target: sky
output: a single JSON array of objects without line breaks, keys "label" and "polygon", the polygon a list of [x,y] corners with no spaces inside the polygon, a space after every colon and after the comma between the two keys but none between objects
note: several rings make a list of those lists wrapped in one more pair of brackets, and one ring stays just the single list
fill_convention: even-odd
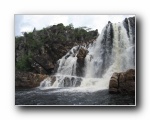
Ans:
[{"label": "sky", "polygon": [[21,36],[22,34],[22,32],[29,32],[33,31],[34,27],[38,30],[42,29],[46,27],[60,23],[63,23],[64,25],[68,25],[72,23],[74,27],[81,27],[85,26],[92,29],[93,30],[97,28],[100,34],[101,31],[108,22],[109,21],[111,21],[113,23],[117,23],[122,21],[126,18],[134,16],[135,15],[15,15],[15,36]]}]

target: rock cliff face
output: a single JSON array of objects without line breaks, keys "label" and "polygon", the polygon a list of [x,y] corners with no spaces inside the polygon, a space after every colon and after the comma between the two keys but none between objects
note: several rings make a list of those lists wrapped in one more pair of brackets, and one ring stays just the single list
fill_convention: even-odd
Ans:
[{"label": "rock cliff face", "polygon": [[39,86],[41,81],[44,81],[42,80],[48,77],[48,75],[42,74],[37,74],[29,72],[17,72],[16,74],[15,83],[15,87],[18,88],[33,88]]},{"label": "rock cliff face", "polygon": [[125,72],[117,73],[115,73],[113,74],[110,80],[109,87],[109,92],[111,93],[115,93],[128,94],[135,95],[135,71],[134,69],[130,69]]},{"label": "rock cliff face", "polygon": [[[73,25],[64,26],[64,25],[60,23],[61,24],[51,26],[43,29],[44,30],[38,30],[34,29],[33,32],[27,33],[23,33],[23,36],[17,37],[15,39],[15,53],[16,73],[16,87],[20,86],[25,87],[34,87],[38,85],[40,85],[38,81],[35,86],[34,82],[37,80],[33,78],[32,77],[33,81],[30,81],[31,79],[30,78],[27,80],[27,75],[28,77],[31,73],[38,76],[39,74],[44,75],[49,75],[54,73],[57,69],[57,61],[65,55],[73,46],[80,45],[87,45],[95,39],[97,38],[98,34],[98,30],[89,31],[84,28],[74,28]],[[82,65],[83,59],[81,54],[85,51],[83,49],[78,56],[79,60],[79,65],[83,66]],[[29,81],[31,82],[30,86],[29,83],[26,82]],[[83,53],[84,54],[83,58],[87,55]],[[25,79],[22,82],[21,78]]]},{"label": "rock cliff face", "polygon": [[20,37],[16,37],[15,51],[15,55],[16,69],[20,71],[26,71],[35,73],[40,74],[52,74],[56,65],[57,60],[58,60],[66,54],[73,46],[80,45],[88,44],[99,35],[97,30],[89,31],[85,30],[85,28],[75,28],[71,25],[67,26],[65,26],[62,24],[57,24],[59,25],[54,25],[43,29],[38,31],[35,29],[30,33],[24,33],[24,36]]}]

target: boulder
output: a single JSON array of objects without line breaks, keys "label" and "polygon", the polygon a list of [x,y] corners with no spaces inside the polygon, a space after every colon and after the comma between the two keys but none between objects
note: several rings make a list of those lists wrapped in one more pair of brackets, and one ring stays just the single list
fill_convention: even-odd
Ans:
[{"label": "boulder", "polygon": [[127,72],[116,73],[113,74],[110,80],[109,87],[109,93],[115,93],[126,94],[135,95],[135,71],[134,69],[130,69],[126,71]]},{"label": "boulder", "polygon": [[113,73],[113,74],[110,80],[109,87],[109,92],[112,93],[117,93],[118,91],[118,79],[119,73]]},{"label": "boulder", "polygon": [[118,89],[119,93],[124,94],[133,94],[134,96],[135,92],[135,70],[134,69],[131,69],[127,70],[127,71],[123,73],[119,73],[121,74],[119,78],[119,88]]},{"label": "boulder", "polygon": [[125,79],[126,81],[130,81],[135,82],[135,70],[134,69],[130,69],[126,71],[125,74]]}]

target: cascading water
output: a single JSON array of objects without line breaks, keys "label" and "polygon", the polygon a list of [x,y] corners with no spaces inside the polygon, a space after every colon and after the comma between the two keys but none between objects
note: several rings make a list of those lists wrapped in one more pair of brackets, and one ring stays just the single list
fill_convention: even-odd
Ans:
[{"label": "cascading water", "polygon": [[[115,72],[122,72],[135,67],[135,57],[134,32],[135,32],[133,27],[132,27],[129,19],[125,19],[128,21],[124,21],[121,23],[117,23],[113,24],[110,22],[104,27],[101,33],[97,39],[93,43],[88,45],[88,47],[80,46],[76,46],[71,49],[68,53],[59,60],[58,61],[59,66],[56,73],[53,77],[46,78],[45,80],[41,82],[40,87],[40,88],[69,87],[79,89],[86,89],[91,90],[108,89],[110,77]],[[86,56],[84,60],[84,69],[81,71],[84,72],[84,73],[82,77],[77,76],[77,64],[78,64],[77,60],[77,56],[81,48],[88,50],[88,54]]]}]

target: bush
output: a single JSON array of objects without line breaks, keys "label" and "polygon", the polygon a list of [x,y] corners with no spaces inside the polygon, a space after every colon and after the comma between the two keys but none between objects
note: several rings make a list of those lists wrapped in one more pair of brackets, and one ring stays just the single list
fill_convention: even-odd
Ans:
[{"label": "bush", "polygon": [[[59,23],[59,24],[51,26],[46,27],[41,30],[36,30],[36,28],[33,29],[33,32],[22,32],[23,36],[16,36],[15,39],[16,58],[14,59],[18,60],[16,62],[16,68],[23,71],[28,71],[31,69],[32,71],[32,68],[30,62],[30,58],[32,61],[32,56],[41,54],[41,48],[48,45],[49,46],[44,49],[46,49],[50,52],[48,53],[53,53],[52,49],[50,48],[53,48],[53,44],[57,49],[56,43],[64,43],[66,44],[68,42],[76,42],[78,43],[85,42],[94,38],[97,36],[98,31],[91,31],[91,29],[86,27],[81,27],[75,28],[74,29],[73,24],[68,24],[70,25],[65,26],[61,23]],[[21,50],[22,52],[20,53],[19,51]],[[53,56],[54,57],[55,53]]]},{"label": "bush", "polygon": [[16,68],[19,70],[23,71],[27,71],[31,69],[31,68],[30,64],[29,59],[31,59],[31,55],[23,55],[16,63]]}]

